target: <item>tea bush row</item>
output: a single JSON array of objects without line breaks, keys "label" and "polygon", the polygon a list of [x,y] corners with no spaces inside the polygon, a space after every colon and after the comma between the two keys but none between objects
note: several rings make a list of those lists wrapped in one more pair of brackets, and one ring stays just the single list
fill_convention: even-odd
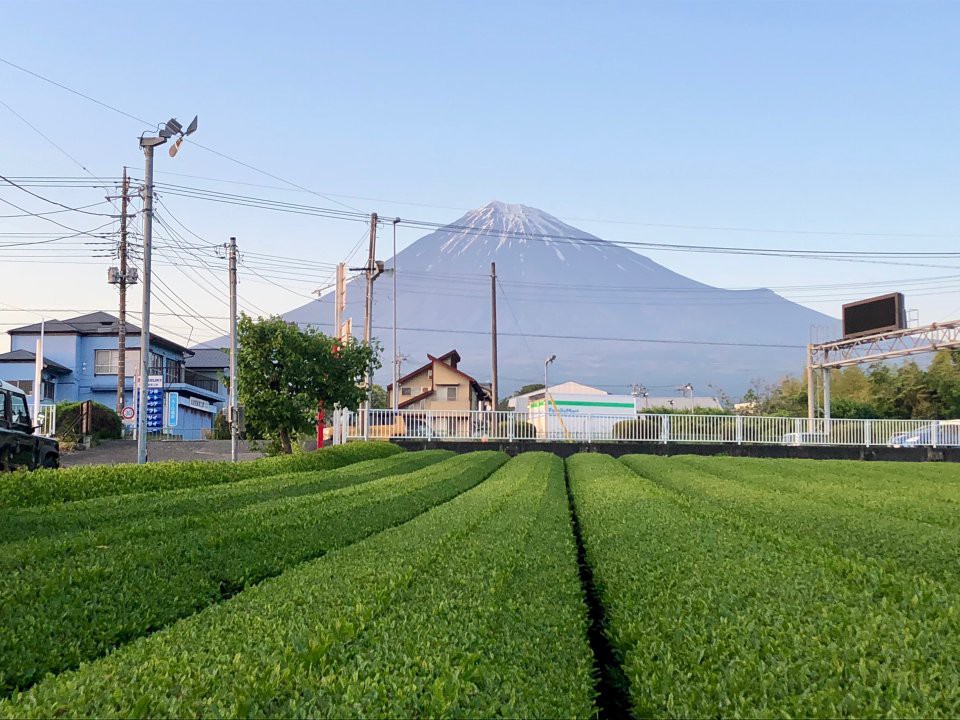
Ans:
[{"label": "tea bush row", "polygon": [[65,469],[43,469],[30,472],[25,470],[0,475],[0,508],[21,507],[58,503],[118,494],[166,490],[232,482],[245,479],[286,473],[332,469],[360,461],[389,456],[404,451],[397,446],[383,442],[354,442],[309,453],[261,459],[239,463],[194,461],[78,467]]},{"label": "tea bush row", "polygon": [[[787,513],[761,521],[762,512],[748,516],[675,490],[680,478],[697,472],[667,459],[645,459],[644,471],[656,476],[656,481],[638,475],[623,463],[601,455],[580,455],[568,460],[570,483],[586,551],[606,614],[608,635],[621,657],[636,716],[808,716],[956,716],[960,711],[960,675],[954,658],[960,637],[960,599],[953,584],[897,567],[879,558],[836,551],[822,536],[808,538],[787,523]],[[755,499],[747,492],[741,502],[749,506]]]},{"label": "tea bush row", "polygon": [[527,454],[515,459],[475,488],[405,524],[291,570],[236,597],[74,671],[52,677],[0,705],[0,717],[49,717],[63,714],[104,717],[595,717],[591,657],[586,637],[586,612],[579,583],[561,462],[551,455]]},{"label": "tea bush row", "polygon": [[312,496],[279,498],[228,512],[194,516],[186,527],[176,519],[158,520],[153,533],[29,566],[0,578],[0,686],[6,690],[30,685],[48,672],[58,672],[98,656],[119,645],[168,625],[299,563],[403,522],[477,484],[507,460],[503,453],[481,452],[452,458],[410,474],[384,478]]}]

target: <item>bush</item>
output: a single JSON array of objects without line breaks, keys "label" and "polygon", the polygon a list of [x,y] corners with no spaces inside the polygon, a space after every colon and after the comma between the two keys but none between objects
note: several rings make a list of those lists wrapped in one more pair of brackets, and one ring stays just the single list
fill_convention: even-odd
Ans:
[{"label": "bush", "polygon": [[510,437],[512,431],[514,438],[521,439],[529,439],[537,437],[536,427],[531,423],[524,420],[516,419],[514,420],[506,420],[502,421],[498,424],[496,433],[498,437]]},{"label": "bush", "polygon": [[309,453],[260,459],[241,463],[197,461],[150,463],[144,465],[126,464],[107,466],[90,466],[65,469],[42,469],[31,472],[22,470],[0,477],[0,507],[26,507],[120,494],[174,489],[232,482],[249,478],[296,472],[332,469],[364,460],[386,457],[404,451],[400,447],[384,442],[355,442]]},{"label": "bush", "polygon": [[[120,416],[112,409],[102,404],[95,402],[91,402],[91,437],[96,441],[107,439],[120,439],[122,435],[122,422]],[[57,435],[59,439],[70,441],[78,441],[82,439],[81,430],[81,408],[84,403],[76,402],[63,402],[56,405],[57,419]]]},{"label": "bush", "polygon": [[407,521],[477,485],[509,459],[503,453],[479,452],[453,457],[409,474],[388,476],[314,495],[284,497],[226,512],[212,512],[191,518],[163,517],[148,521],[148,534],[117,538],[96,547],[26,566],[0,588],[0,684],[4,691],[30,686],[49,672],[57,673],[97,657],[122,644],[163,627],[301,563]]}]

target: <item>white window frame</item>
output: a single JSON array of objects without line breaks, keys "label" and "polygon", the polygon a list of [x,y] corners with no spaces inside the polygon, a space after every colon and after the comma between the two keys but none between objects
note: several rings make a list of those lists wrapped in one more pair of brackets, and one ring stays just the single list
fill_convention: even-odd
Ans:
[{"label": "white window frame", "polygon": [[[458,392],[459,386],[454,385],[452,386],[446,386],[446,401],[451,402],[456,402],[458,399]],[[451,390],[452,392],[452,398],[451,395]]]}]

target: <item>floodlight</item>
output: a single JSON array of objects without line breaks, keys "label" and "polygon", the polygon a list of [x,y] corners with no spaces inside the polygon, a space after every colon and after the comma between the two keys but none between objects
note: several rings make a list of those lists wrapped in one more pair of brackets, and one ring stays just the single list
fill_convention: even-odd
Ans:
[{"label": "floodlight", "polygon": [[195,116],[188,126],[184,134],[186,136],[190,135],[197,130],[198,124],[198,116]]},{"label": "floodlight", "polygon": [[180,134],[182,130],[182,126],[175,118],[171,118],[166,124],[165,128],[169,133],[174,134]]}]

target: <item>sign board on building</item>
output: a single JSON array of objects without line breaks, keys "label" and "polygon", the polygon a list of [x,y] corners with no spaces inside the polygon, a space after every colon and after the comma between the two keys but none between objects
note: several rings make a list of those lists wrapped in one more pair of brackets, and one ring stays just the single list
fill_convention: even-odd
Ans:
[{"label": "sign board on building", "polygon": [[148,389],[162,389],[163,385],[163,375],[149,375],[148,378]]},{"label": "sign board on building", "polygon": [[215,410],[213,406],[208,402],[200,398],[190,397],[188,400],[189,407],[205,412],[214,412]]},{"label": "sign board on building", "polygon": [[167,427],[176,427],[178,424],[179,394],[175,392],[167,393]]}]

